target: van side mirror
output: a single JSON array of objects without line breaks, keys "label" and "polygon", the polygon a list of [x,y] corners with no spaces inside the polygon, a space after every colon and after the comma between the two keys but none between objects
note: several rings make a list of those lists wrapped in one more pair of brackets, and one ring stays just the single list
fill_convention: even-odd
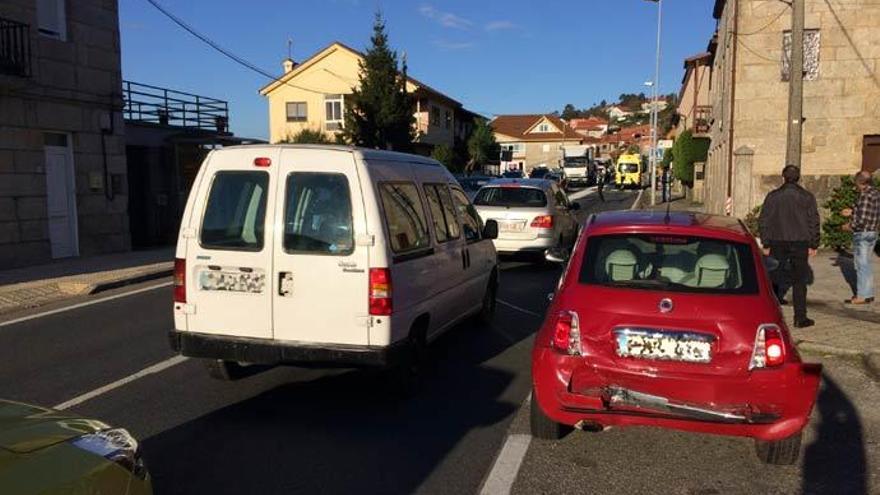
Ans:
[{"label": "van side mirror", "polygon": [[489,219],[485,223],[482,233],[482,239],[498,239],[498,226],[497,221]]},{"label": "van side mirror", "polygon": [[545,251],[545,259],[549,262],[561,264],[567,263],[569,259],[570,255],[569,250],[562,248],[551,248]]}]

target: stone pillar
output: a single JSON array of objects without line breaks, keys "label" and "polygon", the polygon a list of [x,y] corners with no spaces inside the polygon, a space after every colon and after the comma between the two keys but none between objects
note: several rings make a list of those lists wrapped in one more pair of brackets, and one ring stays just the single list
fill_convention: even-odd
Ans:
[{"label": "stone pillar", "polygon": [[752,210],[753,194],[753,178],[752,173],[754,157],[754,150],[746,146],[742,146],[734,151],[734,168],[732,198],[733,198],[733,208],[732,213],[734,217],[743,218]]}]

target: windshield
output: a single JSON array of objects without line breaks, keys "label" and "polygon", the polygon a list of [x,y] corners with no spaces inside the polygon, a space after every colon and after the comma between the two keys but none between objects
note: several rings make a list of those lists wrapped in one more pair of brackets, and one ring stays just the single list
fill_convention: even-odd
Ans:
[{"label": "windshield", "polygon": [[508,207],[512,206],[525,207],[545,207],[547,204],[547,199],[543,191],[539,189],[514,187],[488,187],[480,190],[474,200],[474,204],[480,206],[503,206]]},{"label": "windshield", "polygon": [[622,163],[624,164],[619,164],[619,171],[622,173],[634,173],[638,172],[638,166],[637,164],[629,163]]},{"label": "windshield", "polygon": [[588,166],[588,159],[566,159],[564,163],[564,168],[584,168]]},{"label": "windshield", "polygon": [[663,234],[641,234],[637,235],[613,235],[593,237],[589,239],[580,275],[580,282],[584,284],[679,292],[699,292],[737,294],[757,294],[757,278],[751,250],[747,244],[709,238],[672,236]]}]

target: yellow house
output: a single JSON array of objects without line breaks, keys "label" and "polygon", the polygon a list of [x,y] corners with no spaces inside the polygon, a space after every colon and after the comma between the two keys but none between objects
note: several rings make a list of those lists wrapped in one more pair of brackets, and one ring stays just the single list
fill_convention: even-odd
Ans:
[{"label": "yellow house", "polygon": [[[283,63],[284,73],[280,78],[260,89],[260,94],[267,98],[269,104],[270,142],[275,143],[286,140],[304,129],[320,130],[332,139],[344,126],[345,99],[359,83],[360,62],[363,58],[363,54],[339,42],[335,42],[299,64],[287,58]],[[417,151],[428,153],[434,146],[443,144],[454,146],[457,140],[464,140],[472,129],[474,120],[478,115],[464,109],[461,103],[415,79],[408,77],[406,87],[415,100],[414,113],[417,136],[415,141]]]}]

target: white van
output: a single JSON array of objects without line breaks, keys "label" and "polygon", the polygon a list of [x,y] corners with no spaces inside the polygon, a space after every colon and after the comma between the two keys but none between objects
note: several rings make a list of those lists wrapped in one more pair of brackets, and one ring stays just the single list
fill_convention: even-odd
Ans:
[{"label": "white van", "polygon": [[430,341],[469,316],[492,319],[499,272],[492,240],[498,235],[495,221],[484,226],[469,199],[446,168],[434,160],[415,155],[340,146],[274,145],[231,147],[209,153],[194,182],[181,223],[175,261],[174,330],[170,333],[171,348],[183,355],[206,359],[212,376],[228,379],[240,374],[243,363],[338,367],[372,366],[410,368]]}]

